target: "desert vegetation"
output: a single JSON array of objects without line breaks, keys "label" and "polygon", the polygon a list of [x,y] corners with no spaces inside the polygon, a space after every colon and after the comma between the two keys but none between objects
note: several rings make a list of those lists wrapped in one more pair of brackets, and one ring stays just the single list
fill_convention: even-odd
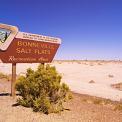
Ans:
[{"label": "desert vegetation", "polygon": [[119,111],[121,111],[122,113],[122,103],[118,104],[117,104],[114,109],[114,110]]},{"label": "desert vegetation", "polygon": [[8,82],[10,79],[9,75],[5,74],[1,72],[0,73],[0,79],[6,79]]},{"label": "desert vegetation", "polygon": [[33,110],[37,112],[37,111],[42,112],[47,114],[50,113],[55,112],[59,112],[63,110],[64,110],[63,103],[64,102],[70,98],[71,98],[69,87],[64,83],[61,83],[61,77],[57,72],[55,67],[52,67],[48,65],[45,66],[41,64],[37,67],[39,68],[35,71],[30,68],[28,69],[27,70],[26,76],[20,76],[17,81],[16,85],[16,89],[22,97],[17,100],[17,102],[21,105],[26,107],[30,107],[34,109]]},{"label": "desert vegetation", "polygon": [[90,80],[89,83],[95,83],[95,81],[94,80]]},{"label": "desert vegetation", "polygon": [[122,82],[115,84],[111,84],[111,87],[115,88],[121,91],[122,91]]},{"label": "desert vegetation", "polygon": [[108,76],[109,78],[113,78],[115,76],[110,74]]},{"label": "desert vegetation", "polygon": [[114,110],[115,111],[117,111],[122,112],[122,102],[120,101],[113,101],[109,99],[107,99],[96,97],[85,95],[87,96],[83,95],[82,94],[81,102],[88,103],[89,104],[93,104],[101,106],[106,106]]}]

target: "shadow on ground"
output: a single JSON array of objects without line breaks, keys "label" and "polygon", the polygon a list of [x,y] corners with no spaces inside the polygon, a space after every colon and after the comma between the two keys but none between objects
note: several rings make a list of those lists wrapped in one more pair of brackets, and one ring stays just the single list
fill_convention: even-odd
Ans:
[{"label": "shadow on ground", "polygon": [[10,96],[12,94],[8,93],[0,93],[0,96]]}]

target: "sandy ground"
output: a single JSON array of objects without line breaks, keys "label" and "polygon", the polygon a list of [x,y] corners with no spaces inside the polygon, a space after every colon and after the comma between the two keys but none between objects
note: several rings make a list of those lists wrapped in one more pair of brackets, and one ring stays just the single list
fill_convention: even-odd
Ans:
[{"label": "sandy ground", "polygon": [[[63,82],[67,83],[72,91],[79,93],[88,94],[94,96],[102,97],[104,98],[108,98],[112,100],[120,101],[122,98],[122,91],[116,89],[111,87],[111,84],[114,84],[122,82],[122,62],[118,62],[110,61],[112,62],[98,61],[76,61],[72,62],[72,61],[67,62],[59,61],[56,62],[56,61],[51,64],[51,65],[56,66],[56,67],[58,71],[62,76],[62,78]],[[23,74],[25,73],[27,68],[31,67],[32,69],[36,69],[38,65],[39,64],[17,64],[17,74]],[[0,72],[5,72],[3,73],[11,74],[11,64],[6,64],[0,63]],[[95,82],[93,83],[89,83],[91,80]]]},{"label": "sandy ground", "polygon": [[[77,94],[75,94],[73,92],[73,99],[64,104],[64,107],[70,110],[64,110],[63,112],[56,114],[52,113],[48,115],[46,115],[42,113],[37,113],[33,112],[31,108],[27,108],[20,106],[15,106],[17,97],[14,99],[7,94],[10,90],[10,82],[7,82],[2,79],[1,81],[0,79],[0,88],[1,86],[0,93],[0,122],[122,122],[122,111],[115,111],[114,109],[114,105],[116,105],[116,103],[110,104],[104,105],[106,104],[96,104],[92,103],[92,99],[94,99],[95,98],[87,95]],[[104,100],[100,98],[98,98],[101,100]],[[90,102],[86,102],[86,100],[88,101]]]}]

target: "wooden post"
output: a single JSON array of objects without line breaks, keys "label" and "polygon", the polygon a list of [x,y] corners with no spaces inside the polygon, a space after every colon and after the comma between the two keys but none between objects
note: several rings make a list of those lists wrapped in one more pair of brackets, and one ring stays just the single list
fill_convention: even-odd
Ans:
[{"label": "wooden post", "polygon": [[12,63],[12,75],[11,88],[11,95],[14,99],[15,95],[15,88],[16,76],[16,63]]}]

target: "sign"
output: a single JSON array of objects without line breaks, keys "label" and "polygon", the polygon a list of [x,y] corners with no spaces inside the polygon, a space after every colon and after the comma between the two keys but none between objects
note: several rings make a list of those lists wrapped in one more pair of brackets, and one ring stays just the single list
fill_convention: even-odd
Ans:
[{"label": "sign", "polygon": [[15,90],[16,72],[16,63],[47,63],[52,61],[60,44],[61,44],[61,40],[58,38],[57,38],[46,36],[34,34],[22,32],[19,32],[18,28],[14,26],[2,24],[0,24],[0,59],[1,59],[3,63],[12,63],[12,75],[11,90],[11,94],[14,98],[15,96]]},{"label": "sign", "polygon": [[23,32],[19,32],[17,27],[8,25],[0,24],[0,59],[5,63],[44,63],[51,62],[53,59],[60,44],[61,44],[61,40],[58,38],[57,38],[46,36],[35,34],[27,33]]}]

